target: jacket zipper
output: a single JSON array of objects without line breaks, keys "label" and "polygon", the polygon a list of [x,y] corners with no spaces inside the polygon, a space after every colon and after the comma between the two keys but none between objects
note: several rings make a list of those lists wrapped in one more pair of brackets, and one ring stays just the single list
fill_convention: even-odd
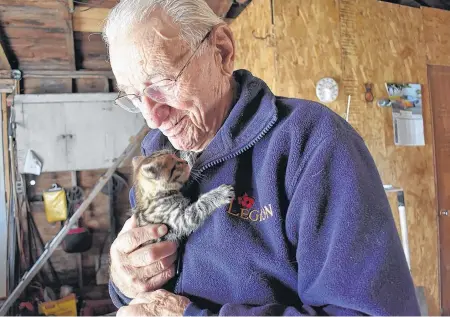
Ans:
[{"label": "jacket zipper", "polygon": [[236,152],[233,153],[229,155],[218,159],[207,164],[201,168],[198,172],[201,173],[215,165],[236,157],[240,155],[252,147],[265,136],[269,130],[273,127],[277,120],[277,115],[274,115],[271,120],[268,124],[256,138],[250,143]]},{"label": "jacket zipper", "polygon": [[[207,164],[198,170],[199,173],[203,173],[205,170],[225,161],[236,157],[240,155],[252,147],[265,136],[268,132],[274,125],[278,119],[276,113],[269,123],[253,141],[244,147],[237,151],[231,154],[224,157],[218,159]],[[182,281],[181,283],[182,275],[182,258],[184,254],[183,251],[178,258],[177,265],[177,272],[178,278],[176,282],[175,289],[176,293],[182,294]],[[183,243],[182,248],[184,252],[184,242]],[[192,182],[192,180],[189,181]]]}]

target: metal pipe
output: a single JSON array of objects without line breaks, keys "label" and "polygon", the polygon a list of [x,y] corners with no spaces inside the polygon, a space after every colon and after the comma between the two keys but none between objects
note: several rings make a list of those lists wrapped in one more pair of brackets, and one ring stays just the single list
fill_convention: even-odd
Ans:
[{"label": "metal pipe", "polygon": [[83,70],[79,71],[75,71],[53,70],[30,70],[23,72],[23,78],[109,78],[113,79],[114,77],[112,71],[87,71]]},{"label": "metal pipe", "polygon": [[397,199],[399,215],[400,229],[402,238],[402,242],[403,248],[408,265],[408,266],[411,271],[410,258],[409,244],[408,235],[407,220],[406,215],[406,211],[404,195],[404,191],[402,190],[397,192]]},{"label": "metal pipe", "polygon": [[411,271],[410,256],[409,244],[408,235],[408,231],[406,211],[404,193],[403,189],[398,187],[394,187],[391,185],[384,185],[385,191],[386,193],[395,192],[397,195],[397,204],[399,216],[400,228],[400,233],[402,245],[405,256],[409,269]]}]

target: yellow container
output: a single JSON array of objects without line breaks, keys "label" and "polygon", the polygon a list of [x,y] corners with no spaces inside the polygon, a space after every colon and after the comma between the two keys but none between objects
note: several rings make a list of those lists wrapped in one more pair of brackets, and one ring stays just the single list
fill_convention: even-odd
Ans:
[{"label": "yellow container", "polygon": [[53,185],[53,188],[43,193],[44,205],[47,221],[50,223],[66,220],[68,215],[67,201],[65,192],[63,188],[56,187],[56,185]]},{"label": "yellow container", "polygon": [[55,301],[44,302],[39,304],[39,313],[48,316],[77,316],[76,299],[75,295],[73,293],[65,297]]}]

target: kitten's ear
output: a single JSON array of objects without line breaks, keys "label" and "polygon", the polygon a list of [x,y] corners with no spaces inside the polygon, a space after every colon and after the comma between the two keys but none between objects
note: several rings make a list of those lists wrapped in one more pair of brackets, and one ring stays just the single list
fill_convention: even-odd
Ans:
[{"label": "kitten's ear", "polygon": [[144,160],[145,156],[135,156],[137,157],[133,157],[132,161],[132,165],[134,170],[140,165],[143,160]]}]

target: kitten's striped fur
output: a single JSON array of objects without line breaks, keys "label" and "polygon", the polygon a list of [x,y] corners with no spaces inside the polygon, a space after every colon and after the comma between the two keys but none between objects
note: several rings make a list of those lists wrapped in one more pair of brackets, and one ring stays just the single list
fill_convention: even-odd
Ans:
[{"label": "kitten's striped fur", "polygon": [[185,160],[179,158],[170,150],[160,150],[147,157],[140,156],[133,159],[136,200],[136,205],[132,212],[136,215],[138,226],[163,223],[168,226],[169,232],[162,240],[168,240],[175,241],[187,236],[197,229],[216,208],[229,204],[234,198],[234,191],[232,187],[227,185],[222,185],[215,189],[200,196],[196,202],[192,203],[179,191],[189,178],[192,164],[192,156],[180,155],[190,160],[190,164]]}]

